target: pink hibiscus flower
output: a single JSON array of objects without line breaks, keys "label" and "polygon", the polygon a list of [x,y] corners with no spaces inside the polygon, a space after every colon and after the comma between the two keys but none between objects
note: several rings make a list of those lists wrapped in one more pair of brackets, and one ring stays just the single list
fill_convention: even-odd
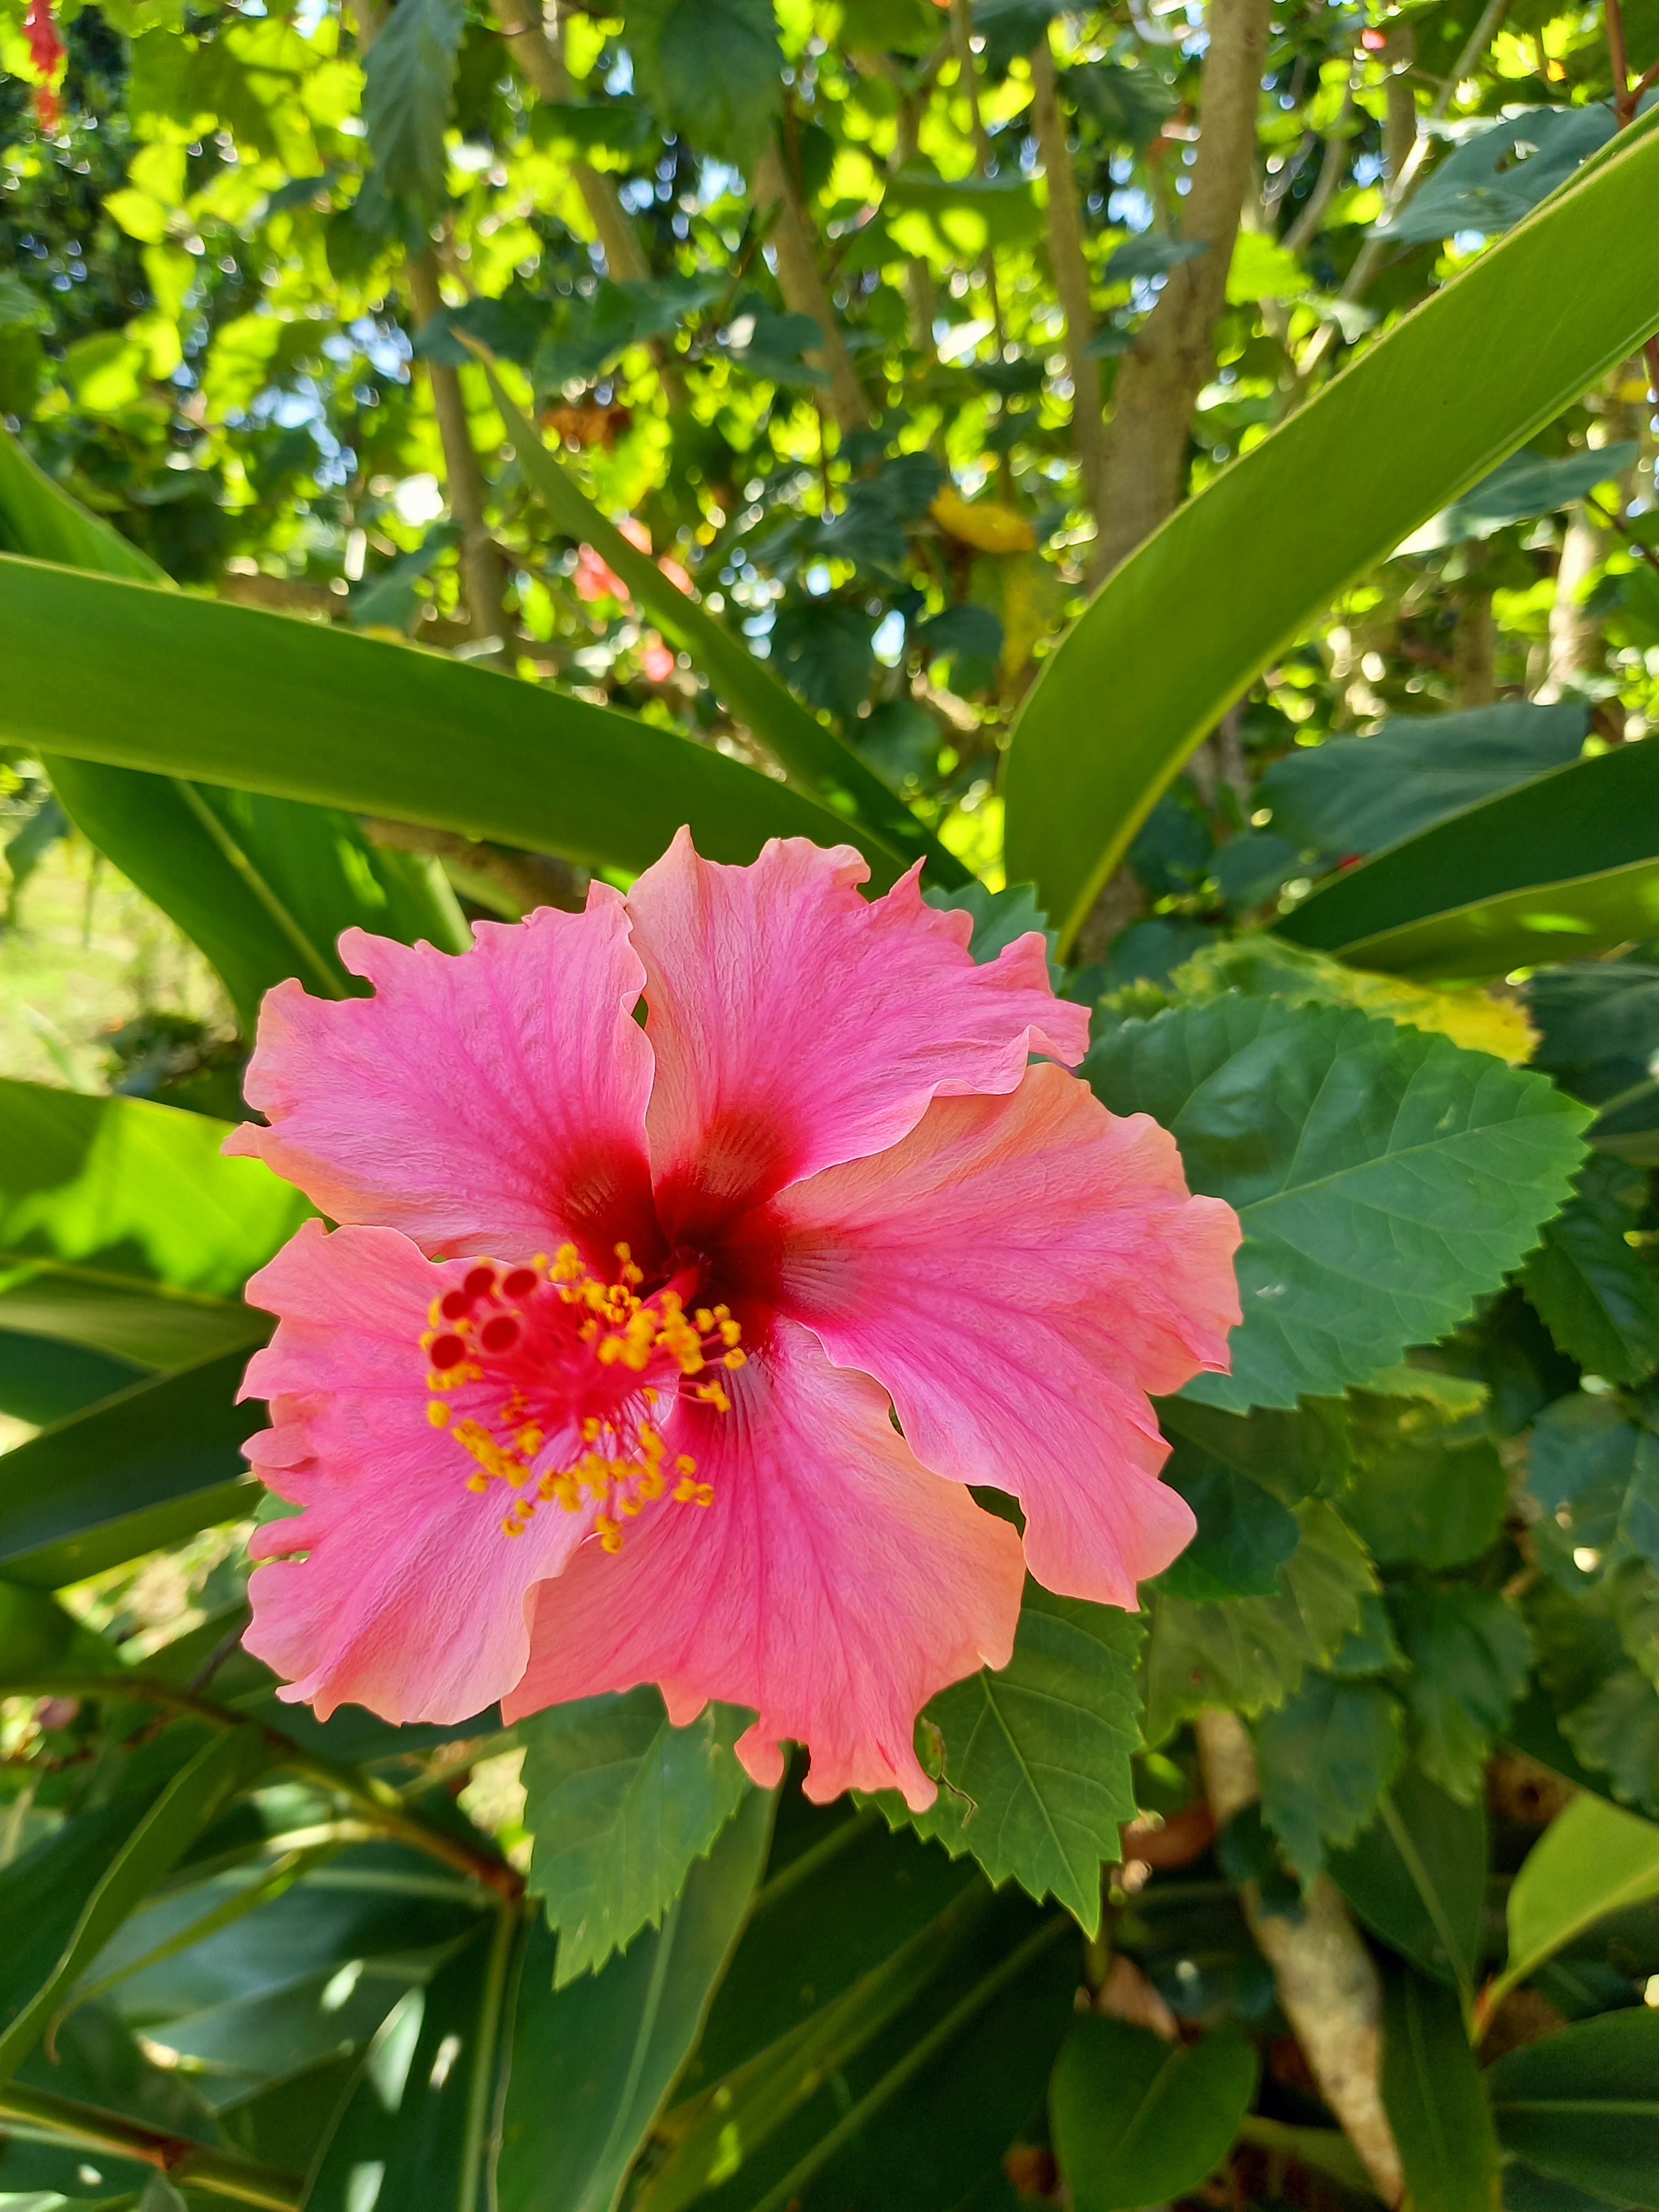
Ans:
[{"label": "pink hibiscus flower", "polygon": [[[1224,1203],[1188,1195],[1174,1140],[1145,1116],[1115,1119],[1064,1068],[1086,1048],[1085,1011],[1052,995],[1039,933],[975,966],[967,915],[927,907],[912,877],[871,902],[855,852],[775,842],[748,868],[706,863],[684,833],[626,897],[595,884],[585,914],[540,909],[520,925],[480,924],[462,957],[348,932],[341,952],[376,996],[319,1002],[288,981],[266,998],[246,1093],[271,1124],[240,1128],[226,1149],[262,1157],[342,1226],[308,1222],[248,1289],[280,1322],[244,1389],[270,1401],[274,1425],[247,1447],[264,1480],[304,1511],[258,1530],[249,1645],[324,1716],[349,1698],[395,1720],[457,1721],[500,1699],[508,1717],[653,1680],[679,1723],[715,1698],[757,1713],[738,1752],[757,1782],[776,1781],[785,1739],[811,1749],[810,1796],[895,1786],[919,1809],[935,1795],[913,1748],[915,1714],[940,1686],[1009,1658],[1026,1566],[1051,1589],[1126,1607],[1190,1536],[1190,1512],[1157,1478],[1166,1451],[1146,1397],[1224,1364],[1238,1225]],[[1014,1493],[1025,1534],[974,1503],[970,1483]]]}]

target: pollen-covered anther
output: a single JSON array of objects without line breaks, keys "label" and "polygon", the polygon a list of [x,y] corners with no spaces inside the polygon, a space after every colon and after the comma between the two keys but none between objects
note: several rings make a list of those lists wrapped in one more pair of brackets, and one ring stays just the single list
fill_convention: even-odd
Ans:
[{"label": "pollen-covered anther", "polygon": [[605,1550],[620,1549],[625,1524],[660,1498],[708,1506],[714,1494],[686,1454],[671,1460],[661,1427],[662,1408],[679,1393],[723,1414],[732,1402],[713,1370],[742,1366],[741,1328],[725,1304],[688,1307],[673,1283],[641,1298],[644,1275],[628,1245],[618,1243],[615,1279],[601,1282],[571,1243],[526,1267],[479,1261],[456,1286],[433,1301],[421,1341],[428,1365],[428,1421],[452,1435],[473,1464],[466,1487],[483,1494],[498,1480],[515,1492],[500,1524],[508,1537],[525,1534],[538,1503],[552,1503],[568,1513],[589,1513]]}]

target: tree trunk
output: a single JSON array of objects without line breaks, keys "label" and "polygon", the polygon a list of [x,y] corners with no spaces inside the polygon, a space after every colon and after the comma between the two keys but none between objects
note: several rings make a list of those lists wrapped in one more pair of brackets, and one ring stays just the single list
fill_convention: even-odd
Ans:
[{"label": "tree trunk", "polygon": [[1213,374],[1212,330],[1224,304],[1226,276],[1245,196],[1253,188],[1256,121],[1269,19],[1269,0],[1211,0],[1208,19],[1210,42],[1202,75],[1200,143],[1191,191],[1181,210],[1183,236],[1206,242],[1206,252],[1175,268],[1117,378],[1105,449],[1105,492],[1097,566],[1103,574],[1113,568],[1171,514],[1181,495],[1191,416],[1199,394]]},{"label": "tree trunk", "polygon": [[[465,532],[460,550],[463,589],[475,641],[495,640],[497,653],[507,658],[509,627],[505,608],[507,565],[487,526],[486,514],[487,486],[471,432],[459,374],[457,368],[428,361],[427,368],[444,459],[447,495],[451,509]],[[442,305],[436,270],[429,252],[410,254],[407,264],[410,297],[419,324],[428,323]]]},{"label": "tree trunk", "polygon": [[[1261,1911],[1255,1884],[1245,1884],[1242,1898],[1253,1936],[1273,1972],[1280,2007],[1292,2027],[1322,2095],[1358,2152],[1385,2203],[1397,2204],[1404,2185],[1401,2163],[1381,2094],[1381,1989],[1375,1966],[1328,1875],[1319,1877],[1300,1919]],[[1259,1779],[1249,1733],[1237,1714],[1213,1708],[1200,1713],[1194,1727],[1206,1790],[1218,1827],[1259,1796]]]}]

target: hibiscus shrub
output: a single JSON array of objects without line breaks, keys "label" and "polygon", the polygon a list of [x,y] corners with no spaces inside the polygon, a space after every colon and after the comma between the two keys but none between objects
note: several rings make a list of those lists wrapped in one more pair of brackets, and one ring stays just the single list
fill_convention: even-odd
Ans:
[{"label": "hibiscus shrub", "polygon": [[1057,7],[1016,0],[635,0],[614,10],[436,0],[287,7],[2,0],[0,705],[11,947],[63,839],[119,870],[216,977],[214,1019],[155,1006],[88,1055],[35,1012],[0,1095],[0,2206],[421,2212],[1124,2212],[1156,2205],[1659,2212],[1659,757],[1652,484],[1659,144],[1634,7]]}]

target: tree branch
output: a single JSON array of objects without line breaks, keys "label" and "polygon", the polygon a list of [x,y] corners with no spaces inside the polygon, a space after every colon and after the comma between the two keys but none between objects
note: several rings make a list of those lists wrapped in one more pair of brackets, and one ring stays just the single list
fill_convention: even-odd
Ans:
[{"label": "tree branch", "polygon": [[842,337],[827,287],[818,266],[812,230],[775,137],[769,142],[756,168],[752,191],[757,213],[775,207],[771,234],[780,288],[789,312],[811,317],[823,333],[824,344],[804,356],[809,365],[824,370],[830,379],[826,404],[843,437],[869,424],[872,408]]},{"label": "tree branch", "polygon": [[269,2212],[298,2212],[305,2191],[303,2180],[115,2114],[10,2081],[0,2087],[0,2128],[9,2124],[40,2130],[76,2148],[120,2157],[149,2166],[189,2189]]},{"label": "tree branch", "polygon": [[1171,270],[1162,295],[1119,370],[1105,445],[1103,507],[1096,566],[1102,574],[1111,570],[1171,513],[1180,498],[1192,410],[1214,369],[1212,330],[1224,304],[1226,277],[1246,193],[1253,189],[1257,112],[1268,30],[1269,0],[1210,0],[1208,48],[1202,73],[1200,141],[1191,190],[1182,211],[1183,234],[1206,242],[1206,252]]},{"label": "tree branch", "polygon": [[1048,229],[1050,259],[1065,320],[1063,343],[1073,392],[1073,434],[1079,463],[1080,504],[1097,519],[1096,555],[1101,547],[1097,520],[1103,507],[1105,437],[1098,364],[1086,352],[1094,333],[1088,264],[1084,252],[1077,194],[1052,50],[1047,29],[1031,54],[1034,125],[1048,185]]},{"label": "tree branch", "polygon": [[[1404,2185],[1401,2166],[1381,2094],[1381,1988],[1375,1966],[1329,1877],[1319,1877],[1300,1918],[1262,1911],[1255,1884],[1243,1885],[1241,1899],[1255,1942],[1273,1970],[1280,2007],[1294,2031],[1325,2100],[1341,2124],[1386,2203],[1397,2204]],[[1206,1790],[1218,1827],[1259,1796],[1259,1780],[1251,1739],[1243,1722],[1232,1711],[1210,1708],[1199,1714],[1194,1727]]]}]

